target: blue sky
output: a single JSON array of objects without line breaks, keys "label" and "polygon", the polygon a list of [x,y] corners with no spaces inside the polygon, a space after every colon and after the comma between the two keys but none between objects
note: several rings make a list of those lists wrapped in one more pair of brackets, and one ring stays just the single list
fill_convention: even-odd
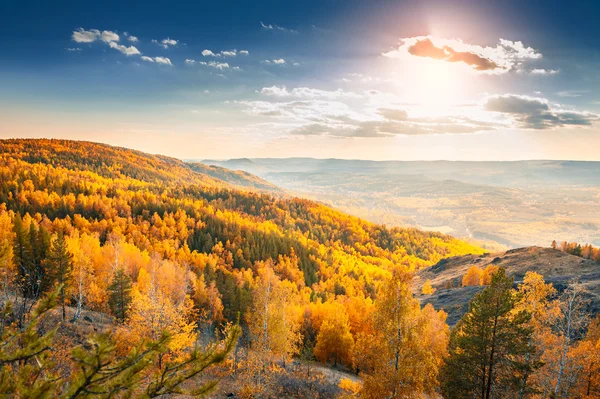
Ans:
[{"label": "blue sky", "polygon": [[184,158],[278,157],[303,156],[375,159],[600,159],[600,95],[600,28],[595,20],[600,11],[596,2],[520,1],[386,1],[151,2],[23,1],[3,0],[0,9],[0,137],[60,137],[104,142]]}]

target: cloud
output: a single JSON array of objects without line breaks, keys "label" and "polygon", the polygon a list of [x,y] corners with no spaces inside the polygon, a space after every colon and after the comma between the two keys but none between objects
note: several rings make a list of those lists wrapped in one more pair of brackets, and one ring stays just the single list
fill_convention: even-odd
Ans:
[{"label": "cloud", "polygon": [[197,62],[195,60],[191,59],[186,59],[185,62],[186,65],[193,65]]},{"label": "cloud", "polygon": [[[244,105],[247,114],[279,120],[294,127],[288,133],[294,135],[307,135],[311,136],[324,135],[335,137],[385,137],[397,135],[456,134],[468,134],[496,129],[500,125],[482,121],[474,120],[464,116],[453,116],[433,118],[417,117],[410,117],[408,110],[398,109],[378,109],[371,111],[364,107],[357,108],[345,103],[349,98],[329,99],[323,97],[309,98],[303,97],[299,100],[274,102],[264,101],[243,101],[237,103]],[[292,91],[275,86],[274,88],[266,88],[263,94],[279,98],[291,96]],[[308,89],[310,94],[319,93],[314,89]],[[324,92],[330,94],[335,92]]]},{"label": "cloud", "polygon": [[[119,35],[112,31],[106,31],[108,30],[101,31],[97,29],[86,30],[82,28],[80,28],[72,32],[72,40],[78,43],[92,43],[96,41],[100,41],[109,45],[109,47],[118,51],[127,56],[136,55],[141,55],[141,53],[134,45],[128,46],[122,45],[118,43],[120,39]],[[136,40],[138,39],[126,33],[123,35],[127,36],[130,41],[132,37]],[[80,51],[80,49],[78,50],[68,49],[68,51]]]},{"label": "cloud", "polygon": [[174,64],[172,64],[170,59],[166,57],[162,57],[158,56],[153,58],[151,57],[145,56],[141,56],[141,60],[148,62],[156,63],[166,65],[172,66]]},{"label": "cloud", "polygon": [[180,42],[177,40],[172,39],[168,38],[166,38],[160,41],[159,41],[155,39],[152,40],[152,43],[156,44],[164,48],[164,49],[168,49],[169,47],[173,47],[177,45]]},{"label": "cloud", "polygon": [[261,20],[260,24],[262,29],[272,31],[278,31],[288,33],[297,34],[300,33],[296,30],[286,28],[273,24],[264,24]]},{"label": "cloud", "polygon": [[73,31],[72,36],[72,40],[78,43],[90,43],[95,41],[101,36],[101,32],[97,29],[85,30],[82,28],[80,28],[75,31]]},{"label": "cloud", "polygon": [[284,86],[272,86],[270,87],[263,87],[260,91],[261,94],[269,96],[280,97],[312,98],[328,98],[332,99],[341,98],[360,98],[363,97],[359,94],[338,89],[334,91],[321,90],[312,88],[304,87],[294,88],[289,90]]},{"label": "cloud", "polygon": [[286,63],[287,62],[283,59],[275,59],[271,60],[266,60],[262,61],[263,63],[268,64],[281,65],[285,65]]},{"label": "cloud", "polygon": [[216,69],[221,70],[229,69],[231,67],[230,66],[227,62],[223,63],[215,61],[211,61],[207,62],[199,62],[200,65],[208,66]]},{"label": "cloud", "polygon": [[130,35],[129,35],[127,39],[129,39],[127,40],[133,43],[135,43],[139,42],[139,40],[136,36]]},{"label": "cloud", "polygon": [[[238,52],[238,50],[236,49],[228,50],[224,50],[217,53],[215,53],[208,49],[204,49],[201,54],[205,57],[233,57],[237,56]],[[246,50],[242,50],[238,53],[241,55],[247,55],[250,53]]]},{"label": "cloud", "polygon": [[552,75],[557,74],[560,72],[558,70],[550,69],[532,69],[530,72],[530,74],[535,75]]},{"label": "cloud", "polygon": [[427,58],[452,63],[461,63],[473,70],[481,73],[496,74],[506,73],[511,70],[520,70],[526,62],[541,58],[542,54],[530,47],[525,47],[522,42],[499,39],[499,43],[494,47],[484,47],[465,43],[458,39],[445,39],[432,36],[420,36],[401,39],[402,44],[398,49],[387,52],[381,55],[390,58],[409,60],[418,57]]},{"label": "cloud", "polygon": [[563,109],[558,106],[551,106],[547,99],[527,96],[509,94],[507,95],[489,97],[484,104],[485,110],[509,115],[514,120],[516,127],[528,129],[536,129],[541,130],[569,126],[573,127],[582,126],[589,126],[600,118],[599,115],[587,112],[568,110]]},{"label": "cloud", "polygon": [[101,36],[101,40],[105,42],[106,43],[118,42],[120,39],[119,35],[111,31],[106,31],[106,30],[102,32]]},{"label": "cloud", "polygon": [[134,46],[133,45],[128,47],[124,45],[121,45],[115,42],[110,41],[112,42],[109,42],[109,47],[119,51],[120,52],[128,56],[135,55],[139,55],[141,54],[139,50]]},{"label": "cloud", "polygon": [[82,50],[81,48],[65,48],[66,51],[71,52],[78,52]]},{"label": "cloud", "polygon": [[580,97],[585,94],[590,92],[587,90],[574,90],[572,91],[561,91],[556,93],[559,97],[574,98]]}]

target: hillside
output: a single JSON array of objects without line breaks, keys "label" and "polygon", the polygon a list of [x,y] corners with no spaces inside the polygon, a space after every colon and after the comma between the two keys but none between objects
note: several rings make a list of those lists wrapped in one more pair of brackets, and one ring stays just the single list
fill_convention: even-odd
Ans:
[{"label": "hillside", "polygon": [[[436,308],[443,309],[449,313],[448,323],[452,325],[468,310],[468,302],[484,287],[461,287],[463,277],[471,266],[477,266],[483,269],[489,265],[504,267],[509,275],[513,276],[517,284],[522,282],[524,276],[527,271],[534,271],[544,276],[545,280],[553,284],[559,292],[576,280],[581,283],[586,292],[593,313],[600,313],[600,264],[591,260],[585,259],[550,248],[532,247],[526,247],[493,254],[460,256],[444,259],[432,266],[419,271],[415,283],[415,292],[423,304],[430,303]],[[432,285],[437,291],[431,295],[421,295],[417,290],[425,280],[430,280]]]},{"label": "hillside", "polygon": [[282,192],[277,187],[263,180],[258,177],[242,171],[232,171],[222,168],[183,162],[177,159],[159,155],[152,155],[133,150],[115,147],[98,143],[65,140],[27,139],[9,139],[0,141],[0,159],[5,163],[13,162],[19,160],[32,164],[38,163],[68,169],[72,171],[90,171],[106,178],[130,178],[148,183],[172,183],[200,185],[204,187],[248,189],[255,191]]},{"label": "hillside", "polygon": [[[102,241],[118,228],[124,239],[143,250],[165,252],[171,256],[185,244],[190,250],[208,253],[218,244],[224,247],[223,257],[229,271],[249,267],[255,262],[284,255],[296,256],[306,284],[310,286],[319,281],[319,290],[334,292],[334,286],[353,286],[369,296],[375,279],[395,264],[417,269],[430,265],[447,256],[482,252],[479,248],[438,233],[427,233],[415,229],[387,228],[358,219],[313,202],[300,199],[282,199],[237,190],[235,185],[200,172],[206,168],[173,159],[100,144],[59,140],[2,140],[0,144],[1,169],[0,200],[8,209],[22,214],[40,214],[51,231],[57,219],[85,220],[84,227],[76,226],[77,229],[100,235]],[[341,262],[354,265],[332,275],[323,271],[327,268],[335,268]],[[223,169],[210,169],[211,174],[230,180],[231,173]],[[250,180],[248,176],[235,174],[246,182]]]},{"label": "hillside", "polygon": [[232,169],[240,169],[259,176],[302,197],[318,199],[343,211],[377,223],[415,227],[423,230],[438,231],[458,237],[478,241],[495,242],[500,245],[489,246],[490,252],[533,245],[544,246],[556,239],[600,245],[600,162],[579,162],[547,160],[504,162],[422,161],[379,161],[301,158],[260,158],[256,159],[233,159],[226,161],[203,161]]},{"label": "hillside", "polygon": [[214,165],[208,165],[200,163],[187,163],[186,165],[193,171],[221,180],[235,186],[259,191],[268,192],[274,194],[280,194],[284,192],[283,190],[271,183],[247,172],[240,170],[232,170]]}]

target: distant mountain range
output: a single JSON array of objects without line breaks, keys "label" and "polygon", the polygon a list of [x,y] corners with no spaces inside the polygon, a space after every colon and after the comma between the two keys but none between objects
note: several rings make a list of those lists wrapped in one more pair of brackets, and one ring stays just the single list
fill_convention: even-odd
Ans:
[{"label": "distant mountain range", "polygon": [[504,162],[422,161],[377,161],[299,158],[242,158],[220,161],[203,159],[202,163],[249,172],[298,195],[321,201],[345,211],[378,223],[409,226],[452,234],[458,237],[496,243],[487,245],[491,249],[512,248],[533,245],[548,246],[552,240],[565,240],[600,245],[600,162],[562,161],[544,160]]}]

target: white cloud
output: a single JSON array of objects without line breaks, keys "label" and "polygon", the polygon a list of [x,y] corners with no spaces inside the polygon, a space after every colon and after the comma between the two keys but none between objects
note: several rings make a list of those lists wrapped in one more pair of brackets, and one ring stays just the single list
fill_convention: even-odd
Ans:
[{"label": "white cloud", "polygon": [[164,49],[168,49],[169,47],[173,47],[177,45],[180,42],[177,40],[172,39],[168,38],[166,38],[160,41],[159,41],[155,39],[152,40],[152,43],[156,44],[164,48]]},{"label": "white cloud", "polygon": [[552,75],[557,74],[560,72],[558,70],[550,69],[533,69],[529,72],[533,75]]},{"label": "white cloud", "polygon": [[171,60],[169,58],[165,57],[155,57],[155,61],[158,63],[168,65],[172,65]]},{"label": "white cloud", "polygon": [[397,49],[381,54],[385,57],[411,61],[426,58],[446,62],[462,64],[477,72],[491,74],[501,74],[513,70],[520,70],[529,61],[541,58],[542,54],[530,47],[525,47],[522,42],[499,39],[499,43],[494,47],[468,44],[458,39],[447,39],[430,36],[420,36],[401,39],[402,45]]},{"label": "white cloud", "polygon": [[201,62],[198,64],[211,67],[216,69],[221,70],[229,69],[230,67],[228,63],[223,63],[215,61],[211,61],[207,62]]},{"label": "white cloud", "polygon": [[72,40],[78,43],[90,43],[95,41],[101,36],[101,32],[97,29],[85,30],[82,28],[80,28],[72,33]]},{"label": "white cloud", "polygon": [[185,62],[186,65],[193,65],[197,62],[195,60],[191,59],[186,59]]},{"label": "white cloud", "polygon": [[[220,51],[219,53],[215,53],[208,49],[204,49],[201,54],[205,57],[234,57],[238,54],[237,49],[227,50]],[[243,50],[239,52],[240,55],[249,55],[248,51],[244,50]]]},{"label": "white cloud", "polygon": [[288,90],[285,86],[272,86],[270,87],[263,87],[260,91],[261,94],[269,96],[282,97],[309,98],[326,98],[330,99],[349,98],[362,98],[363,96],[359,94],[338,89],[333,91],[322,90],[305,87],[293,88],[292,90]]},{"label": "white cloud", "polygon": [[560,97],[571,98],[575,98],[580,97],[584,94],[588,93],[590,91],[584,90],[574,90],[572,91],[562,91],[555,93]]},{"label": "white cloud", "polygon": [[71,52],[78,52],[82,50],[81,48],[65,48],[66,51]]},{"label": "white cloud", "polygon": [[134,46],[133,45],[128,47],[124,45],[121,45],[111,41],[110,43],[109,41],[109,47],[119,51],[120,52],[128,56],[135,55],[139,55],[141,54],[139,50]]},{"label": "white cloud", "polygon": [[266,60],[262,61],[263,63],[268,64],[282,65],[286,64],[286,61],[283,59],[274,59],[272,60]]},{"label": "white cloud", "polygon": [[128,37],[128,41],[133,42],[131,43],[135,43],[139,42],[139,40],[136,36],[130,35]]},{"label": "white cloud", "polygon": [[261,27],[265,30],[275,31],[279,31],[287,33],[297,34],[300,33],[296,30],[286,28],[273,24],[265,24],[261,21],[260,23]]},{"label": "white cloud", "polygon": [[118,42],[120,39],[119,35],[111,31],[106,31],[106,30],[102,32],[101,36],[101,40],[105,42],[106,43]]},{"label": "white cloud", "polygon": [[148,62],[149,62],[172,66],[171,60],[170,59],[166,57],[161,57],[159,56],[152,58],[153,57],[143,56],[142,55],[141,60]]}]

